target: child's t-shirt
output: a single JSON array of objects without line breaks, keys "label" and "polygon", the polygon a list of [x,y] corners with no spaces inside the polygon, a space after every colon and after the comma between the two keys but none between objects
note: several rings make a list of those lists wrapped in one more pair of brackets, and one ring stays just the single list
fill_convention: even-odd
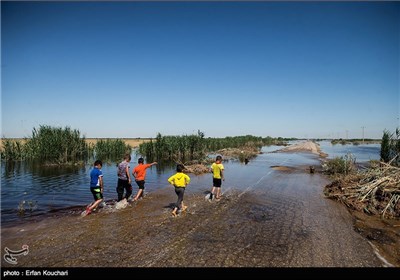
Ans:
[{"label": "child's t-shirt", "polygon": [[99,169],[95,167],[96,168],[93,168],[90,174],[91,181],[90,182],[90,187],[95,188],[100,186],[100,182],[99,178],[103,176],[101,169]]},{"label": "child's t-shirt", "polygon": [[221,179],[222,178],[221,175],[221,170],[224,170],[224,167],[222,163],[216,163],[214,162],[211,166],[211,168],[213,172],[213,178],[217,179]]}]

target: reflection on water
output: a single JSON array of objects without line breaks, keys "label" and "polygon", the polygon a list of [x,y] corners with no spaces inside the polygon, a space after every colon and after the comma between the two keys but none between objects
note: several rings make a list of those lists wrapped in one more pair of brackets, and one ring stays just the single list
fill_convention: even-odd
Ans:
[{"label": "reflection on water", "polygon": [[[2,171],[1,182],[1,219],[3,225],[25,221],[49,213],[76,207],[82,210],[86,204],[92,202],[93,198],[89,188],[89,175],[92,165],[62,167],[58,166],[45,167],[27,163],[3,163],[1,167]],[[279,171],[272,169],[271,166],[283,166],[294,167],[300,165],[319,165],[319,158],[313,154],[305,153],[270,153],[284,147],[280,146],[269,146],[262,149],[263,153],[252,159],[247,165],[236,160],[224,161],[226,179],[222,185],[222,192],[233,189],[242,191],[268,187],[274,180]],[[349,152],[353,153],[358,162],[362,160],[379,159],[380,145],[332,145],[328,142],[320,142],[322,151],[329,154],[329,158],[344,155]],[[145,194],[163,188],[171,188],[167,181],[170,176],[175,173],[175,163],[159,163],[147,170]],[[102,169],[104,176],[104,197],[106,201],[117,199],[116,186],[117,182],[116,163],[105,163]],[[212,188],[212,173],[196,176],[190,173],[191,183],[187,189],[187,193],[204,193]],[[32,211],[24,211],[22,216],[20,209],[21,205],[32,206]],[[137,158],[133,152],[131,164],[131,170],[137,165]],[[137,192],[137,185],[133,183],[133,194]]]}]

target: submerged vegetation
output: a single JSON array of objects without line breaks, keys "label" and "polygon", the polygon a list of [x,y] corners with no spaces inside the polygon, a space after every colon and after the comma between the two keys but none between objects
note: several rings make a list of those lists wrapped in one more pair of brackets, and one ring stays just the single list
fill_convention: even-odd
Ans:
[{"label": "submerged vegetation", "polygon": [[21,161],[26,160],[37,161],[44,164],[75,164],[89,159],[95,156],[101,157],[105,160],[109,159],[122,158],[125,153],[130,152],[131,147],[125,144],[122,140],[114,139],[101,140],[94,145],[89,144],[85,141],[85,137],[80,134],[79,130],[68,127],[63,128],[59,127],[53,127],[46,125],[42,125],[32,130],[32,136],[21,141],[8,139],[3,140],[1,151],[1,159],[7,161]]}]

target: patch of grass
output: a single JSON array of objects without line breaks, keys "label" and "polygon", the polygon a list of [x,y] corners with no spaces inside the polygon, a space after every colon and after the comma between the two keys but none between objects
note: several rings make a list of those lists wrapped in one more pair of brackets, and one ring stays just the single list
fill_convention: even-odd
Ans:
[{"label": "patch of grass", "polygon": [[322,165],[323,169],[324,172],[330,175],[347,175],[357,171],[357,168],[355,164],[356,160],[354,156],[351,154],[347,154],[344,156],[340,157],[336,157],[332,160],[328,160],[325,164]]}]

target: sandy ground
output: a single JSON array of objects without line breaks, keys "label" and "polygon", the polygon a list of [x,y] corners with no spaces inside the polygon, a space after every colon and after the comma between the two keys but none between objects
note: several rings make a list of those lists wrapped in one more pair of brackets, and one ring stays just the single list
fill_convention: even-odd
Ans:
[{"label": "sandy ground", "polygon": [[278,169],[273,180],[261,180],[258,188],[225,192],[221,201],[207,201],[204,192],[190,192],[189,188],[185,194],[185,202],[189,209],[173,219],[171,212],[176,196],[172,187],[161,189],[147,195],[144,199],[118,210],[108,206],[86,217],[80,217],[80,209],[67,216],[53,216],[39,221],[1,229],[2,252],[7,248],[18,250],[25,244],[29,246],[29,254],[18,256],[18,264],[12,265],[2,259],[2,268],[19,267],[143,267],[160,268],[183,267],[218,268],[249,267],[371,267],[400,266],[399,227],[365,216],[352,214],[342,204],[323,197],[323,187],[330,181],[319,173],[311,174],[300,168]]},{"label": "sandy ground", "polygon": [[[121,138],[125,143],[129,145],[133,148],[139,147],[138,146],[142,143],[150,140],[146,138]],[[91,144],[95,144],[100,140],[104,140],[107,138],[86,138],[86,142]]]},{"label": "sandy ground", "polygon": [[289,146],[279,150],[276,152],[310,152],[312,153],[320,156],[323,157],[327,156],[326,154],[321,151],[319,144],[316,143],[312,141],[305,141],[300,143],[292,145]]}]

